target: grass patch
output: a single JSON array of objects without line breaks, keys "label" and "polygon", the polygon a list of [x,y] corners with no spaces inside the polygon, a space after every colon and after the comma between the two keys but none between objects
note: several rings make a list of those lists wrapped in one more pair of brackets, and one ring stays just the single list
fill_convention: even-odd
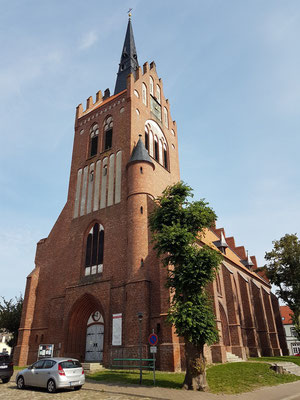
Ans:
[{"label": "grass patch", "polygon": [[[229,363],[211,366],[207,368],[207,376],[210,392],[215,393],[234,394],[247,392],[263,386],[271,386],[300,380],[300,377],[293,375],[285,375],[277,374],[271,370],[269,364],[252,362]],[[135,370],[112,370],[106,369],[94,373],[87,376],[87,378],[97,381],[105,383],[134,384],[139,384],[139,371]],[[176,389],[181,389],[184,379],[185,373],[172,373],[156,371],[156,386],[160,387]],[[153,386],[153,373],[148,371],[143,371],[143,376],[142,385],[147,386]]]},{"label": "grass patch", "polygon": [[230,363],[214,366],[207,369],[207,375],[210,391],[214,393],[234,394],[251,391],[259,387],[266,386],[271,386],[300,380],[300,377],[293,375],[285,375],[277,374],[270,369],[270,365],[263,363],[240,362],[238,363]]},{"label": "grass patch", "polygon": [[292,362],[300,366],[300,357],[298,356],[277,356],[273,357],[255,357],[249,358],[249,361],[258,361],[267,362],[271,362],[271,363],[279,361],[284,362]]},{"label": "grass patch", "polygon": [[[106,369],[87,375],[87,378],[91,379],[105,383],[112,383],[135,384],[139,384],[139,371],[135,370],[112,370]],[[161,387],[179,389],[181,389],[185,374],[183,373],[171,373],[160,371],[156,371],[156,386]],[[142,385],[147,386],[153,386],[153,373],[148,371],[143,371],[142,378]]]},{"label": "grass patch", "polygon": [[17,371],[22,370],[28,367],[26,366],[14,366],[14,371]]}]

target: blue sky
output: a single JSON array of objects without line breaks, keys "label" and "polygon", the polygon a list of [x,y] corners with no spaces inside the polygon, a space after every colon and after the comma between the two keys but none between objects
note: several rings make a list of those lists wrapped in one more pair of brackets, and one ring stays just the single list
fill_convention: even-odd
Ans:
[{"label": "blue sky", "polygon": [[299,163],[300,91],[299,70],[300,4],[298,0],[189,0],[185,3],[177,0],[152,1],[132,0],[116,0],[112,2],[67,0],[0,0],[1,9],[0,20],[0,188],[0,295],[11,298],[24,292],[26,277],[33,268],[36,243],[40,238],[47,237],[66,200],[72,151],[75,107],[98,91],[108,87],[113,90],[127,23],[127,9],[133,7],[133,26],[139,63],[155,60],[158,73],[163,80],[165,96],[170,100],[172,118],[177,121],[178,128],[181,177],[194,188],[195,198],[206,198],[218,215],[218,227],[224,226],[227,236],[234,236],[238,245],[244,245],[251,255],[256,255],[260,265],[264,264],[264,252],[272,249],[272,240],[278,239],[286,233],[299,233],[300,217]]}]

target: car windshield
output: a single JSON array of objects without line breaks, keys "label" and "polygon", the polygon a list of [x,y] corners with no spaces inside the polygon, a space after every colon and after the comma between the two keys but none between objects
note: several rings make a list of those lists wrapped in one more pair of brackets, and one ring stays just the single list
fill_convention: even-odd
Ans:
[{"label": "car windshield", "polygon": [[61,367],[64,369],[73,368],[77,368],[81,367],[81,365],[79,361],[75,360],[66,360],[68,361],[64,361],[60,363]]}]

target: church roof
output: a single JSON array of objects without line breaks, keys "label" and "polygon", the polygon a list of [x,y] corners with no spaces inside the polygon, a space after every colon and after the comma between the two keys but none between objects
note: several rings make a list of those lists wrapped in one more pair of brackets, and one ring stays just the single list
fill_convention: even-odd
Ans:
[{"label": "church roof", "polygon": [[141,134],[140,136],[137,144],[134,148],[132,152],[132,154],[128,164],[129,164],[137,162],[146,162],[150,163],[153,167],[154,168],[155,167],[154,164],[149,155],[141,138]]},{"label": "church roof", "polygon": [[131,21],[129,17],[123,48],[120,61],[115,88],[114,95],[122,91],[127,88],[127,76],[132,72],[135,76],[135,72],[139,66],[137,56]]}]

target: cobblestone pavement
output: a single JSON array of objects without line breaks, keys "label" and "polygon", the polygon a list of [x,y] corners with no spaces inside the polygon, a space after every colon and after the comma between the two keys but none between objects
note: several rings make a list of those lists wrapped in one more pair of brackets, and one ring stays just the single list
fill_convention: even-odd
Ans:
[{"label": "cobblestone pavement", "polygon": [[141,400],[154,400],[153,398],[140,396],[141,395],[132,395],[104,392],[102,388],[96,386],[95,388],[88,384],[84,385],[81,390],[76,392],[72,390],[60,391],[54,394],[47,393],[45,389],[31,388],[27,388],[23,390],[17,389],[14,379],[13,379],[7,384],[0,383],[0,400],[50,400],[48,399],[56,400],[66,400],[70,399],[75,400]]}]

